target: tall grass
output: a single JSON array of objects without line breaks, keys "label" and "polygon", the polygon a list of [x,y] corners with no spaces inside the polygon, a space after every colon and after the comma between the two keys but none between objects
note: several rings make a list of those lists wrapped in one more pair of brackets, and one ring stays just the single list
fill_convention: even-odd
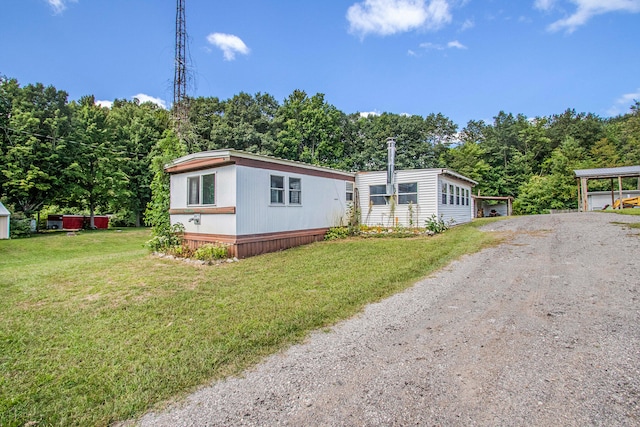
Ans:
[{"label": "tall grass", "polygon": [[180,396],[201,384],[236,373],[274,352],[300,340],[311,330],[331,325],[360,311],[367,304],[399,291],[463,254],[476,251],[496,241],[496,237],[468,225],[456,227],[441,236],[404,239],[353,239],[319,243],[218,266],[196,266],[150,256],[141,245],[149,238],[147,230],[87,232],[74,236],[60,234],[0,242],[0,426],[43,425],[107,425],[115,421],[133,418],[168,400]]}]

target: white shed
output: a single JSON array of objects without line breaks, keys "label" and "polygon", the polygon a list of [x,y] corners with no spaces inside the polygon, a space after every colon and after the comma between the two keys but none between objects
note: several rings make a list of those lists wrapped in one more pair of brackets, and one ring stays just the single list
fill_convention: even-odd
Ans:
[{"label": "white shed", "polygon": [[[469,222],[473,219],[473,207],[471,201],[471,190],[476,182],[451,170],[439,168],[434,169],[400,170],[394,172],[393,185],[393,191],[387,191],[387,171],[363,172],[356,173],[356,186],[359,192],[359,202],[363,224],[373,226],[378,225],[387,226],[424,227],[426,221],[434,215],[438,218],[458,224]],[[396,194],[395,199],[387,193]]]},{"label": "white shed", "polygon": [[6,208],[0,201],[0,239],[10,239],[10,212]]},{"label": "white shed", "polygon": [[352,196],[355,174],[312,165],[232,150],[215,150],[187,155],[173,161],[165,169],[171,176],[170,220],[172,224],[181,223],[185,226],[185,241],[194,247],[209,242],[221,242],[229,245],[231,254],[240,258],[283,249],[323,239],[328,228],[346,223],[347,199]]},{"label": "white shed", "polygon": [[587,193],[587,201],[588,211],[596,211],[605,209],[613,204],[615,200],[621,196],[623,200],[627,198],[638,197],[640,196],[640,190],[623,190],[619,193],[610,191],[591,191]]}]

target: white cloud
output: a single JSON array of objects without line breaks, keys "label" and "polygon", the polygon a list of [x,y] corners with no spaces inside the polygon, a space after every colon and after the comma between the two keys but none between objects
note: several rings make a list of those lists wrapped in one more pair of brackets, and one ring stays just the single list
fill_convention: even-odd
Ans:
[{"label": "white cloud", "polygon": [[136,100],[137,98],[140,103],[150,102],[155,104],[164,109],[167,109],[167,102],[159,98],[154,97],[144,94],[140,93],[140,94],[135,95],[131,98]]},{"label": "white cloud", "polygon": [[636,92],[632,93],[624,94],[615,101],[614,105],[607,110],[607,114],[610,116],[616,116],[625,112],[627,112],[631,105],[633,105],[636,100],[640,100],[640,88],[638,88]]},{"label": "white cloud", "polygon": [[539,9],[545,11],[551,10],[554,6],[555,0],[535,0],[534,4],[534,8]]},{"label": "white cloud", "polygon": [[96,99],[95,104],[102,107],[111,108],[113,104],[113,102],[112,101],[104,100],[97,100]]},{"label": "white cloud", "polygon": [[78,1],[76,0],[46,0],[46,1],[53,10],[55,14],[58,14],[65,10],[67,6],[67,3],[72,2],[74,3]]},{"label": "white cloud", "polygon": [[221,33],[213,33],[207,36],[207,41],[211,44],[219,48],[223,51],[224,59],[228,61],[234,60],[237,53],[246,55],[251,51],[240,38],[234,35]]},{"label": "white cloud", "polygon": [[474,21],[473,21],[469,19],[465,20],[460,29],[460,31],[465,31],[474,27],[475,25]]},{"label": "white cloud", "polygon": [[431,49],[439,50],[443,50],[444,48],[444,46],[437,44],[429,42],[424,42],[426,43],[422,43],[418,46],[426,50],[433,50]]},{"label": "white cloud", "polygon": [[426,50],[442,50],[455,48],[458,49],[467,49],[467,46],[464,45],[457,40],[453,40],[444,45],[428,42],[420,43],[419,47]]},{"label": "white cloud", "polygon": [[369,34],[376,34],[384,36],[409,31],[420,28],[425,28],[431,30],[436,30],[451,22],[452,18],[449,8],[449,0],[364,0],[349,7],[346,17],[350,25],[349,31],[363,37]]},{"label": "white cloud", "polygon": [[447,45],[448,48],[466,49],[468,48],[459,42],[460,41],[455,40],[454,41],[450,41]]},{"label": "white cloud", "polygon": [[[613,12],[621,12],[636,13],[640,12],[640,0],[568,0],[577,6],[575,12],[571,15],[563,19],[557,21],[548,26],[548,30],[553,32],[557,31],[564,30],[568,33],[572,33],[579,27],[586,24],[592,17],[603,14]],[[555,4],[555,0],[536,0],[534,4],[535,7],[542,10],[550,10]]]},{"label": "white cloud", "polygon": [[381,115],[380,112],[376,111],[371,111],[373,112],[360,112],[359,114],[361,118],[366,118],[370,117],[379,116]]}]

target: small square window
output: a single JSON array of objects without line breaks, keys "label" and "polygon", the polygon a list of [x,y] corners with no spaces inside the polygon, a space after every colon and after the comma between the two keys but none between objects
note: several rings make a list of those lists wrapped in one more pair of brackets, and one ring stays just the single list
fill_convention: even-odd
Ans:
[{"label": "small square window", "polygon": [[284,204],[284,176],[279,176],[271,175],[270,180],[270,200],[272,204]]},{"label": "small square window", "polygon": [[188,205],[215,205],[215,174],[204,175],[188,177]]},{"label": "small square window", "polygon": [[375,205],[387,205],[387,200],[385,196],[386,192],[386,184],[381,185],[372,185],[368,188],[370,188],[370,204]]},{"label": "small square window", "polygon": [[398,183],[398,204],[407,204],[411,203],[413,204],[417,204],[417,198],[418,186],[416,181],[412,183]]}]

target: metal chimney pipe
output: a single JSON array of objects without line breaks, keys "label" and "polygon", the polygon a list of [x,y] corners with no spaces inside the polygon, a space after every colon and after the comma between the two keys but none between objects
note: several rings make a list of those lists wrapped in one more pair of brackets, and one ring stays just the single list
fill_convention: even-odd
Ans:
[{"label": "metal chimney pipe", "polygon": [[392,195],[395,193],[394,188],[395,162],[395,153],[396,149],[395,146],[396,142],[394,138],[391,137],[387,138],[388,152],[387,178],[386,189],[387,195]]}]

